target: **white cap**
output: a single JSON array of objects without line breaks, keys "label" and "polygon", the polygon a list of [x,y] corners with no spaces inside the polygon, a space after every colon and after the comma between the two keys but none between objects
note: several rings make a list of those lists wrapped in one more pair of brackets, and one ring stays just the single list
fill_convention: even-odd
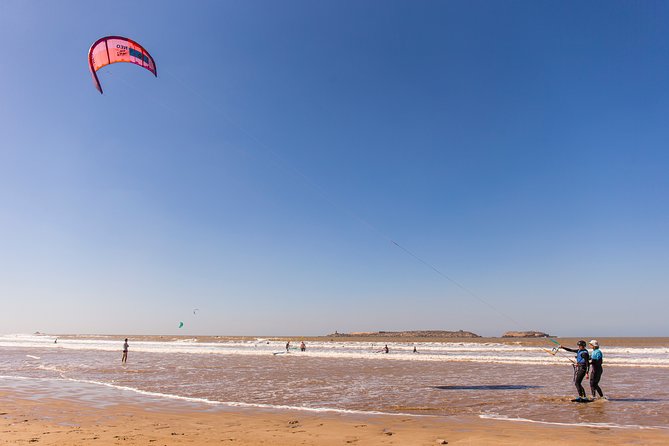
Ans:
[{"label": "white cap", "polygon": [[590,341],[589,344],[595,347],[599,347],[599,345],[598,341],[593,339],[593,340]]}]

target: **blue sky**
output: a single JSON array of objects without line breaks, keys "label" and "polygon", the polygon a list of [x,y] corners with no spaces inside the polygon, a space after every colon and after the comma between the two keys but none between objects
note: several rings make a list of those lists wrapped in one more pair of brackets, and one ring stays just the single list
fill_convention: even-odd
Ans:
[{"label": "blue sky", "polygon": [[[663,2],[445,2],[307,1],[115,2],[0,1],[0,39],[4,44],[0,77],[0,297],[5,318],[1,332],[254,335],[319,335],[336,331],[461,329],[495,337],[507,330],[533,329],[578,337],[667,335],[669,254],[669,92],[669,5]],[[116,64],[99,70],[104,96],[94,89],[87,66],[87,48],[104,35],[123,35],[141,42],[157,60],[158,78],[132,64]]]}]

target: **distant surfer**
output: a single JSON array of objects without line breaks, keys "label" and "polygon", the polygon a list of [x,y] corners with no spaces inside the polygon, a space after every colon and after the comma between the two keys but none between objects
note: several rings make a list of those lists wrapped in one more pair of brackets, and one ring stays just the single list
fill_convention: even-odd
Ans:
[{"label": "distant surfer", "polygon": [[593,349],[590,362],[591,366],[590,375],[590,385],[592,397],[593,399],[597,398],[598,393],[600,398],[604,398],[603,392],[599,386],[599,382],[603,371],[602,362],[603,364],[603,356],[601,351],[599,348],[599,344],[597,340],[591,340],[589,344]]},{"label": "distant surfer", "polygon": [[589,355],[586,346],[586,342],[583,340],[579,340],[577,344],[578,349],[572,349],[560,345],[560,348],[573,353],[576,353],[576,362],[574,365],[574,382],[579,395],[576,401],[588,400],[585,390],[582,385],[582,379],[588,375],[589,365]]},{"label": "distant surfer", "polygon": [[306,346],[303,340],[300,345],[300,349],[302,352],[306,351]]},{"label": "distant surfer", "polygon": [[413,349],[413,353],[418,353],[416,346],[414,345]]},{"label": "distant surfer", "polygon": [[57,344],[57,337],[54,341],[54,344]]},{"label": "distant surfer", "polygon": [[289,340],[286,344],[285,349],[286,347],[286,353],[290,352],[289,351],[290,346],[290,342]]},{"label": "distant surfer", "polygon": [[122,364],[126,364],[127,360],[128,350],[129,346],[128,342],[128,338],[126,338],[123,345],[122,358]]},{"label": "distant surfer", "polygon": [[389,354],[389,349],[387,345],[388,344],[386,344],[383,349],[383,352],[387,354],[388,352]]}]

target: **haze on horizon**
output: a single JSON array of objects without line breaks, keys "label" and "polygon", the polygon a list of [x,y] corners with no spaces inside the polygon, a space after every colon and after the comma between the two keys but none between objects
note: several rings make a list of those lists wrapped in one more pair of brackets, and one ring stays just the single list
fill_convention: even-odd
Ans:
[{"label": "haze on horizon", "polygon": [[[205,335],[323,335],[337,331],[465,330],[497,337],[507,330],[538,330],[561,336],[666,336],[669,288],[669,124],[669,5],[665,2],[453,2],[366,1],[144,2],[36,1],[0,1],[0,40],[4,42],[0,86],[0,293],[4,318],[0,333],[67,333]],[[157,61],[158,79],[133,64],[116,64],[99,70],[104,96],[93,88],[86,57],[91,44],[104,35],[125,35],[143,44]]]}]

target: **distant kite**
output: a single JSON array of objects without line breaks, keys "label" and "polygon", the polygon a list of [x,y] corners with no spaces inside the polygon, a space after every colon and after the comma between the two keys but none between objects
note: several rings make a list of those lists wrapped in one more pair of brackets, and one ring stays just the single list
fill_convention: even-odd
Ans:
[{"label": "distant kite", "polygon": [[196,312],[200,311],[198,310],[200,309],[197,308],[193,309],[193,314],[196,315]]},{"label": "distant kite", "polygon": [[96,72],[101,68],[107,65],[119,62],[129,62],[140,66],[146,69],[152,73],[157,77],[157,70],[155,62],[151,55],[138,43],[130,39],[119,36],[109,36],[98,39],[91,47],[88,56],[90,69],[95,87],[102,95],[103,91]]},{"label": "distant kite", "polygon": [[184,325],[185,324],[181,321],[180,323],[179,321],[179,325],[178,328],[182,328]]}]

